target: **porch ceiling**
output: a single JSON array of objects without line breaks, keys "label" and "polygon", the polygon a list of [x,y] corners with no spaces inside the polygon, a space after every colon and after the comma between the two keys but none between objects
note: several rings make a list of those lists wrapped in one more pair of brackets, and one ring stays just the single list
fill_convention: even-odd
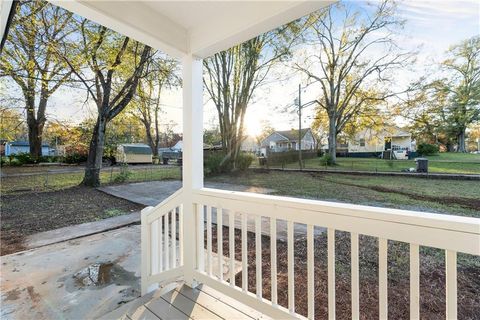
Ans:
[{"label": "porch ceiling", "polygon": [[305,0],[285,1],[231,1],[227,0],[213,1],[136,1],[132,0],[120,1],[50,0],[55,4],[114,30],[151,46],[175,57],[179,58],[185,54],[190,53],[200,58],[204,58],[303,16],[334,2],[330,0],[310,1]]}]

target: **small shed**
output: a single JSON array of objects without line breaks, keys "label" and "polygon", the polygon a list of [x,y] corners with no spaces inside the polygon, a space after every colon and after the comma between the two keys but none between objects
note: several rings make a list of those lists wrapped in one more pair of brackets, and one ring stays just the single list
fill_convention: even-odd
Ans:
[{"label": "small shed", "polygon": [[139,163],[152,163],[152,152],[150,146],[143,144],[120,144],[117,149],[116,161],[120,163],[126,163],[130,164]]}]

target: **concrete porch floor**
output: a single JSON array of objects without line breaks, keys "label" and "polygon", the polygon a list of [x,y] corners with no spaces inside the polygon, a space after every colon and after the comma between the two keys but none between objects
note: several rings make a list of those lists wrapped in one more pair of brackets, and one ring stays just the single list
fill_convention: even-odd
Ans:
[{"label": "concrete porch floor", "polygon": [[[132,225],[118,229],[45,246],[11,255],[0,257],[1,273],[0,278],[1,304],[0,319],[94,319],[102,316],[139,297],[140,297],[140,225]],[[213,275],[218,275],[218,255],[212,252]],[[229,275],[229,260],[223,256],[224,279]],[[235,261],[235,273],[241,272],[241,261]],[[82,228],[82,224],[68,228]],[[177,240],[177,258],[179,248]]]},{"label": "concrete porch floor", "polygon": [[[99,317],[140,296],[140,225],[136,225],[93,235],[1,257],[1,319],[91,319]],[[107,283],[96,285],[88,285],[88,281],[82,280],[82,273],[95,263],[104,264],[111,274],[110,279],[102,279]]]}]

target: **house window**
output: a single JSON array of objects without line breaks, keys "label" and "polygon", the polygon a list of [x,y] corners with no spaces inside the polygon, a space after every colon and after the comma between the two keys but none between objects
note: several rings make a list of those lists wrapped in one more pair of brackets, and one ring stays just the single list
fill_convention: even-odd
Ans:
[{"label": "house window", "polygon": [[365,140],[366,139],[362,138],[360,140],[360,145],[361,147],[365,147]]}]

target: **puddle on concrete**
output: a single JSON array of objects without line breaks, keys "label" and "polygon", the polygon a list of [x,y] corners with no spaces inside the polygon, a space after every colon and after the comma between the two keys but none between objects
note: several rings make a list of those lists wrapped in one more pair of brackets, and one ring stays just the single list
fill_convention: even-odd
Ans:
[{"label": "puddle on concrete", "polygon": [[[16,300],[18,299],[21,292],[20,291],[17,287],[16,289],[11,290],[7,292],[6,292],[5,296],[3,300],[5,301],[9,301]],[[3,296],[2,297],[3,299]]]},{"label": "puddle on concrete", "polygon": [[118,264],[110,262],[106,262],[102,263],[98,262],[89,265],[74,273],[72,276],[61,279],[58,281],[65,281],[65,287],[68,292],[72,292],[79,289],[100,289],[109,285],[114,284],[120,286],[127,286],[131,287],[133,291],[138,292],[140,285],[139,277],[136,277],[134,272],[127,271]]}]

